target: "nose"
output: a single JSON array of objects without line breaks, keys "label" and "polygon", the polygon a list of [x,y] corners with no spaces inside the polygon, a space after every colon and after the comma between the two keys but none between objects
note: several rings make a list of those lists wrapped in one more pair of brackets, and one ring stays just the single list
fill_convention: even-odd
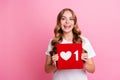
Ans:
[{"label": "nose", "polygon": [[68,19],[66,19],[66,23],[69,23],[70,20]]}]

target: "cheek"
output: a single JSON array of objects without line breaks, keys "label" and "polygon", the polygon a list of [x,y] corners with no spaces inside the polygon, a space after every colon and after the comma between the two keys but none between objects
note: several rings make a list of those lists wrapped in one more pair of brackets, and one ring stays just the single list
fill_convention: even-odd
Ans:
[{"label": "cheek", "polygon": [[64,27],[62,24],[61,26],[62,30]]},{"label": "cheek", "polygon": [[74,25],[75,24],[73,20],[72,22],[70,23]]},{"label": "cheek", "polygon": [[64,21],[59,22],[61,23],[62,26],[65,22],[66,21]]},{"label": "cheek", "polygon": [[63,23],[60,23],[60,27],[63,28]]}]

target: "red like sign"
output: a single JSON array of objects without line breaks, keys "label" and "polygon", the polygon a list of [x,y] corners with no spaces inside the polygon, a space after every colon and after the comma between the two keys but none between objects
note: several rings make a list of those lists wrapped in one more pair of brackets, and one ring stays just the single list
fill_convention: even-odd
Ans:
[{"label": "red like sign", "polygon": [[82,48],[82,44],[78,44],[75,43],[71,44],[57,44],[57,51],[59,58],[57,64],[57,68],[60,69],[79,69],[83,68],[83,61],[81,59]]}]

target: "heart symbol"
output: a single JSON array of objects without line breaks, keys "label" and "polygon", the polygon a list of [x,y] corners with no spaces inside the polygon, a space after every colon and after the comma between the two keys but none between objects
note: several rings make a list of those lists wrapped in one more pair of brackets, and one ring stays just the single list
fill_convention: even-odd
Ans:
[{"label": "heart symbol", "polygon": [[66,52],[63,51],[61,52],[60,53],[61,58],[67,61],[71,56],[72,55],[71,51],[68,51]]}]

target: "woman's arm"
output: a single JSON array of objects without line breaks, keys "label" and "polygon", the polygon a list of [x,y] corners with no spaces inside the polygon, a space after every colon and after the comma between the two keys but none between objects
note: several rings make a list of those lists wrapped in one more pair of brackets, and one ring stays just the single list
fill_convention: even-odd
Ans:
[{"label": "woman's arm", "polygon": [[94,62],[92,58],[88,59],[85,61],[84,67],[86,71],[87,69],[87,72],[94,73],[95,71],[95,66]]},{"label": "woman's arm", "polygon": [[94,60],[92,58],[88,58],[88,54],[86,53],[82,53],[81,59],[85,61],[84,65],[84,69],[88,72],[93,73],[95,72],[95,67]]},{"label": "woman's arm", "polygon": [[52,57],[47,55],[46,57],[45,68],[45,72],[50,73],[50,72],[54,72],[57,68],[56,67],[56,62],[52,60],[53,58],[54,57],[50,58]]}]

